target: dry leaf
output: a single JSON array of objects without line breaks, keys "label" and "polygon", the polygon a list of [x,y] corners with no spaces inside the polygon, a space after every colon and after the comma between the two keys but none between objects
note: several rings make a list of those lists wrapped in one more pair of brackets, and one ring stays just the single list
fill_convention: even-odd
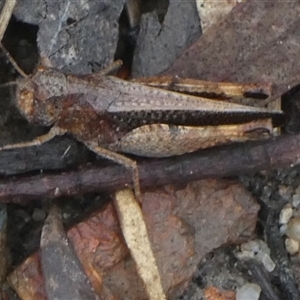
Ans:
[{"label": "dry leaf", "polygon": [[300,38],[298,32],[300,21],[299,17],[300,5],[298,1],[276,1],[248,1],[237,6],[228,14],[224,20],[208,29],[190,48],[186,50],[164,74],[170,75],[194,78],[205,80],[243,82],[270,82],[275,84],[274,94],[281,94],[293,85],[300,82],[298,66],[294,62],[298,60],[300,49]]}]

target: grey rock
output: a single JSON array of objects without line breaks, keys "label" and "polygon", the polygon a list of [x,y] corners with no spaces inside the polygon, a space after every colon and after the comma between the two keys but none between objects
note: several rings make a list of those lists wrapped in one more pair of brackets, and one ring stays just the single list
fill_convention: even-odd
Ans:
[{"label": "grey rock", "polygon": [[142,15],[140,29],[134,54],[132,69],[132,77],[151,76],[156,75],[169,67],[180,54],[200,36],[201,32],[200,24],[195,2],[190,0],[182,1],[171,0],[168,9],[167,13],[162,24],[160,22],[156,11]]},{"label": "grey rock", "polygon": [[88,0],[82,1],[60,0],[30,1],[23,1],[22,5],[18,6],[15,14],[17,18],[23,21],[39,25],[39,29],[37,41],[41,57],[49,59],[52,66],[67,72],[78,73],[91,73],[93,70],[92,63],[96,62],[101,69],[113,62],[119,34],[118,21],[126,0],[111,1],[107,0],[96,1]]}]

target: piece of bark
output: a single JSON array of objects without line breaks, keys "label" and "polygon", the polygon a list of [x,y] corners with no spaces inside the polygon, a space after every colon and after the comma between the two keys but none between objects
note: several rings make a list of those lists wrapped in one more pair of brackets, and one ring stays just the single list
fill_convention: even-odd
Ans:
[{"label": "piece of bark", "polygon": [[[40,258],[40,254],[41,253],[37,252],[28,258],[10,274],[7,278],[9,284],[17,293],[22,300],[30,300],[32,299],[47,300],[45,288],[44,283],[44,279],[42,275],[41,263]],[[20,280],[21,278],[26,280]]]},{"label": "piece of bark", "polygon": [[[219,147],[213,149],[209,149],[186,155],[164,159],[151,159],[143,161],[139,166],[140,178],[140,183],[143,188],[151,188],[171,183],[178,184],[183,184],[189,181],[206,178],[221,178],[227,176],[233,176],[294,165],[298,163],[300,159],[300,134],[284,136],[274,140],[244,143]],[[113,165],[103,168],[99,167],[83,168],[76,171],[66,172],[59,174],[44,174],[17,178],[3,179],[0,184],[0,202],[10,202],[20,203],[27,201],[38,200],[42,198],[56,198],[67,196],[104,191],[113,191],[132,184],[132,175],[130,171],[119,165]]]},{"label": "piece of bark", "polygon": [[[244,236],[249,238],[253,232],[259,207],[247,191],[238,184],[231,184],[232,182],[224,180],[203,180],[188,184],[186,188],[181,190],[168,189],[161,193],[145,193],[143,200],[143,210],[151,242],[152,240],[157,263],[162,274],[170,274],[170,276],[162,276],[164,289],[173,297],[178,296],[182,293],[188,282],[188,278],[194,273],[200,260],[213,249],[225,244],[240,243]],[[178,252],[177,256],[173,255]]]},{"label": "piece of bark", "polygon": [[208,29],[192,46],[183,53],[165,73],[169,75],[196,78],[205,80],[220,81],[249,82],[271,82],[275,84],[274,94],[281,94],[300,81],[297,64],[293,63],[298,59],[300,48],[300,42],[298,32],[300,22],[299,18],[300,6],[299,2],[276,1],[248,1],[238,5],[228,14],[224,20]]},{"label": "piece of bark", "polygon": [[76,300],[80,300],[84,299],[89,300],[100,300],[93,289],[89,280],[81,264],[78,259],[70,242],[68,239],[63,227],[61,211],[58,207],[54,206],[51,209],[43,227],[41,239],[41,256],[42,266],[45,288],[48,300],[65,299]]},{"label": "piece of bark", "polygon": [[[104,274],[110,270],[116,265],[120,264],[123,260],[127,260],[129,256],[129,251],[122,236],[122,234],[117,215],[114,206],[110,203],[102,210],[100,212],[96,212],[85,221],[78,224],[70,229],[67,234],[69,239],[72,243],[79,258],[96,291],[104,299],[109,298],[113,295],[106,285],[103,278]],[[143,286],[141,281],[134,269],[130,276],[136,277],[137,283]],[[143,287],[141,292],[144,293]]]},{"label": "piece of bark", "polygon": [[0,151],[0,175],[10,175],[27,173],[33,171],[39,171],[44,169],[51,170],[60,170],[74,166],[87,161],[88,154],[88,150],[74,140],[68,138],[64,139],[59,138],[41,146],[18,149],[16,149],[9,151]]},{"label": "piece of bark", "polygon": [[236,298],[236,292],[227,290],[221,290],[216,287],[212,286],[210,286],[206,288],[204,292],[205,298],[205,300],[235,300]]},{"label": "piece of bark", "polygon": [[[248,192],[238,184],[231,181],[221,180],[205,180],[189,184],[185,189],[177,190],[170,185],[167,189],[144,193],[142,208],[152,246],[162,278],[162,284],[170,300],[181,294],[197,267],[197,263],[211,250],[225,244],[237,243],[249,239],[255,228],[259,206]],[[124,243],[113,206],[109,203],[105,209],[97,213],[70,229],[67,234],[94,288],[103,299],[112,299],[113,295],[117,299],[124,299],[130,296],[131,299],[147,299],[143,284],[138,276],[133,262]],[[9,276],[9,283],[20,293],[31,293],[35,297],[34,290],[38,287],[38,294],[42,291],[42,279],[41,274],[37,267],[39,263],[38,254],[29,258]]]}]

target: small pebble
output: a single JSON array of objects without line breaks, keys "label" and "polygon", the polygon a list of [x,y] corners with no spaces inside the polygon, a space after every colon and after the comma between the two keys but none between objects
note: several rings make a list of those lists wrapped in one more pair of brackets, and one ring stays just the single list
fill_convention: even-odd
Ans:
[{"label": "small pebble", "polygon": [[286,234],[287,229],[288,225],[286,224],[282,224],[284,225],[281,225],[279,230],[281,235],[282,236]]},{"label": "small pebble", "polygon": [[300,186],[298,186],[295,190],[295,194],[300,194]]},{"label": "small pebble", "polygon": [[265,268],[268,272],[272,272],[275,268],[276,266],[274,262],[271,258],[270,255],[262,251],[260,251],[255,257],[256,260],[261,262],[264,266]]},{"label": "small pebble", "polygon": [[31,218],[30,214],[26,211],[22,209],[18,209],[15,213],[15,215],[25,222],[26,223],[28,223],[31,219]]},{"label": "small pebble", "polygon": [[38,222],[45,220],[46,216],[46,212],[43,209],[35,208],[33,212],[32,217],[33,221]]},{"label": "small pebble", "polygon": [[262,196],[268,199],[268,197],[269,199],[272,193],[272,187],[268,186],[264,186],[262,192]]},{"label": "small pebble", "polygon": [[241,251],[237,255],[239,259],[249,259],[253,258],[264,265],[265,269],[269,272],[272,272],[275,268],[276,265],[270,256],[270,250],[268,246],[264,241],[257,239],[256,240],[248,241],[247,243],[243,243],[240,247]]},{"label": "small pebble", "polygon": [[300,219],[298,218],[292,218],[289,222],[286,230],[286,234],[288,237],[293,239],[297,241],[300,241]]},{"label": "small pebble", "polygon": [[245,259],[253,259],[255,255],[253,251],[241,251],[243,252],[238,252],[237,255],[238,258],[242,260]]},{"label": "small pebble", "polygon": [[260,286],[257,284],[251,283],[247,283],[238,289],[236,295],[236,300],[258,300],[260,296],[261,290]]},{"label": "small pebble", "polygon": [[294,207],[293,212],[293,217],[296,218],[300,218],[300,209],[299,208],[295,209]]},{"label": "small pebble", "polygon": [[292,188],[292,187],[284,185],[279,185],[278,187],[278,191],[281,197],[285,200],[289,200],[294,192]]},{"label": "small pebble", "polygon": [[279,218],[279,223],[282,224],[287,224],[292,217],[293,215],[293,210],[290,204],[287,205],[286,204],[282,210],[281,210]]},{"label": "small pebble", "polygon": [[296,240],[289,238],[288,237],[285,241],[285,245],[287,252],[291,255],[292,255],[296,254],[299,250],[299,244]]},{"label": "small pebble", "polygon": [[253,240],[242,244],[241,246],[241,250],[242,252],[245,251],[250,251],[256,253],[260,250],[260,246],[257,240]]},{"label": "small pebble", "polygon": [[299,208],[300,204],[300,194],[296,193],[298,194],[294,194],[292,198],[292,204],[294,208]]},{"label": "small pebble", "polygon": [[270,249],[265,241],[259,239],[257,240],[260,246],[260,251],[265,253],[269,255],[270,255],[271,252]]}]

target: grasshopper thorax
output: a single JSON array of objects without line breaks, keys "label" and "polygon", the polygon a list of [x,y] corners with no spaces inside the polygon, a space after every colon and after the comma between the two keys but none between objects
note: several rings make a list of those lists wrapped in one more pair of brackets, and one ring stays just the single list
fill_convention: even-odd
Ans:
[{"label": "grasshopper thorax", "polygon": [[61,73],[53,69],[45,68],[41,67],[31,76],[20,80],[17,85],[16,96],[16,105],[23,116],[31,123],[37,123],[44,126],[49,126],[56,122],[61,110],[62,103],[61,98],[64,94],[66,89],[66,85],[65,76]]}]

